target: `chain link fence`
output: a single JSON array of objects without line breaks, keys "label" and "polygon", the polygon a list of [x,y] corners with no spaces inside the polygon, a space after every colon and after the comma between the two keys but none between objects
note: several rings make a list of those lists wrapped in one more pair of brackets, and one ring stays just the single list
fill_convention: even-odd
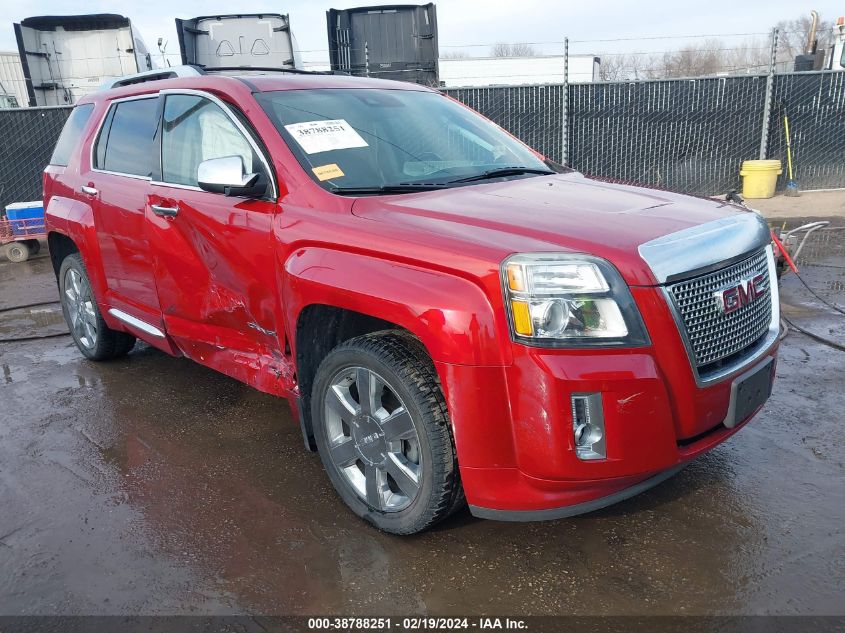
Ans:
[{"label": "chain link fence", "polygon": [[[741,186],[739,172],[742,161],[760,158],[760,147],[766,129],[766,157],[783,160],[784,173],[779,182],[780,189],[787,184],[784,115],[789,117],[796,180],[802,190],[845,187],[845,71],[774,74],[767,120],[766,116],[767,80],[766,75],[604,83],[448,89],[443,91],[475,109],[549,158],[560,162],[566,156],[568,164],[590,176],[704,195],[720,194]],[[41,198],[41,175],[71,108],[56,107],[0,110],[0,209],[11,203]]]},{"label": "chain link fence", "polygon": [[570,85],[569,155],[571,164],[584,173],[616,180],[705,195],[726,191],[737,186],[739,161],[758,157],[767,79],[753,77],[673,80],[615,84],[606,83]]},{"label": "chain link fence", "polygon": [[[444,92],[475,109],[551,159],[559,161],[566,155],[568,164],[590,176],[703,195],[713,195],[741,188],[740,169],[743,160],[759,159],[764,130],[769,130],[766,157],[783,160],[784,173],[778,184],[782,189],[788,181],[783,114],[789,114],[795,173],[801,189],[845,188],[845,71],[774,74],[769,113],[766,121],[767,75],[582,84],[450,89]],[[563,89],[568,93],[568,109],[564,116]],[[568,134],[562,133],[565,117]]]},{"label": "chain link fence", "polygon": [[784,171],[778,186],[785,187],[788,178],[784,117],[788,117],[792,148],[795,178],[801,189],[807,190],[845,187],[845,71],[816,73],[794,73],[775,76],[769,131],[768,157],[782,159]]},{"label": "chain link fence", "polygon": [[71,110],[71,107],[51,107],[47,108],[28,108],[0,110],[0,197],[0,209],[4,209],[9,203],[40,200],[42,196],[42,173],[49,160],[61,130]]}]

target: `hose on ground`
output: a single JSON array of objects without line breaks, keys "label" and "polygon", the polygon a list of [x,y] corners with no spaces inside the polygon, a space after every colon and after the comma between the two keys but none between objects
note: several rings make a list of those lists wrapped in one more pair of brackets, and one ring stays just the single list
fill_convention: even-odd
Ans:
[{"label": "hose on ground", "polygon": [[825,299],[821,296],[812,288],[808,284],[799,273],[795,272],[794,273],[803,286],[811,293],[811,295],[828,307],[845,316],[845,309],[841,308]]},{"label": "hose on ground", "polygon": [[[10,338],[0,338],[0,343],[10,343],[21,342],[69,336],[70,332],[62,332],[42,335]],[[49,301],[33,303],[4,308],[0,308],[0,313],[12,312],[13,311],[60,303],[56,299],[54,301]]]},{"label": "hose on ground", "polygon": [[784,316],[782,319],[793,329],[820,343],[837,350],[845,352],[845,345],[831,340],[803,328],[797,325]]},{"label": "hose on ground", "polygon": [[4,308],[0,308],[0,313],[10,312],[18,310],[55,304],[60,303],[57,299],[52,301],[40,302],[9,307]]}]

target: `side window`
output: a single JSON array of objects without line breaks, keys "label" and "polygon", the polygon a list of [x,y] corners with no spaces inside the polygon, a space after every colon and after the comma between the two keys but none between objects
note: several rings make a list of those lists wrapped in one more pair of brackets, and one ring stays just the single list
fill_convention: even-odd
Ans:
[{"label": "side window", "polygon": [[238,156],[242,158],[246,173],[262,171],[261,164],[250,144],[229,116],[218,106],[208,99],[197,95],[167,95],[164,110],[162,144],[162,180],[168,183],[197,186],[197,172],[199,164],[204,160],[232,156]]},{"label": "side window", "polygon": [[76,107],[71,113],[64,126],[58,140],[50,161],[50,165],[67,166],[71,156],[80,141],[84,129],[94,109],[94,104],[85,104]]},{"label": "side window", "polygon": [[95,167],[107,171],[147,177],[151,177],[154,151],[153,140],[157,124],[156,120],[158,97],[119,102],[114,104],[100,133],[95,150]]}]

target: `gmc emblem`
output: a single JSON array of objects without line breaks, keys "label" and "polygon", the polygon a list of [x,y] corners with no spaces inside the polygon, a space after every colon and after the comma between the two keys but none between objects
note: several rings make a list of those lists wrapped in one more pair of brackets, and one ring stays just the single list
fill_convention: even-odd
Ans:
[{"label": "gmc emblem", "polygon": [[729,314],[759,298],[766,294],[766,289],[761,287],[764,278],[764,274],[759,274],[750,279],[741,281],[736,285],[722,289],[714,293],[714,297],[717,310],[723,314]]}]

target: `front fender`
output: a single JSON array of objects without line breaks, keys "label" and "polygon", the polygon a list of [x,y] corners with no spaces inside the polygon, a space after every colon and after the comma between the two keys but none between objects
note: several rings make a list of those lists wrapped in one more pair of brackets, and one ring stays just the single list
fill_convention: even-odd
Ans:
[{"label": "front fender", "polygon": [[435,362],[464,365],[491,366],[509,365],[513,358],[503,314],[498,324],[496,313],[481,287],[467,279],[446,273],[366,255],[316,247],[308,247],[295,250],[284,263],[283,300],[287,307],[288,331],[294,333],[301,310],[310,305],[321,304],[350,310],[391,322],[411,332],[420,339]]}]

